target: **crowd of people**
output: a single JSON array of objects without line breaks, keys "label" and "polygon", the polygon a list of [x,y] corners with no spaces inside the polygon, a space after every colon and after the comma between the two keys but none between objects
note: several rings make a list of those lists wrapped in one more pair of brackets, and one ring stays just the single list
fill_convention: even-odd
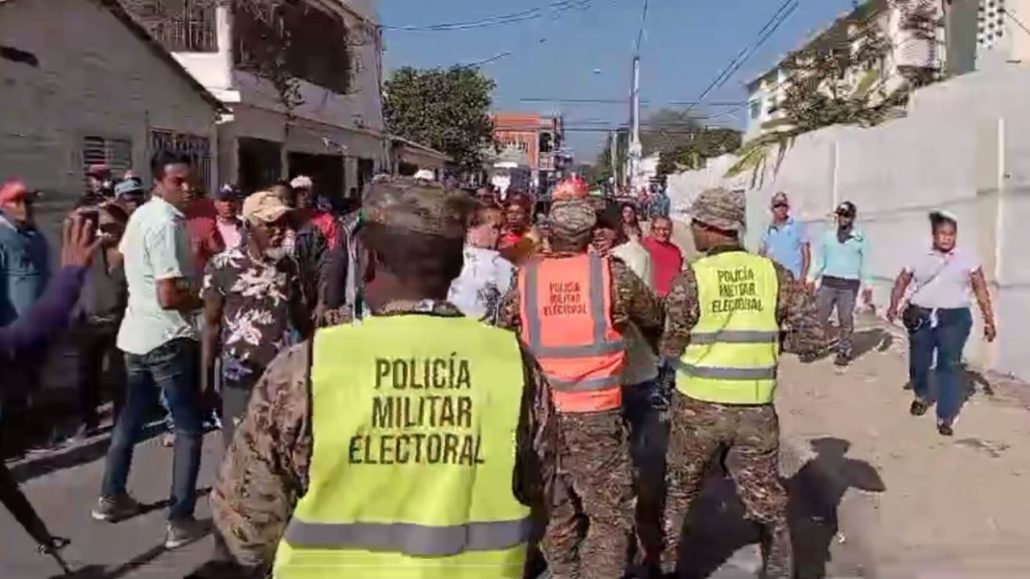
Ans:
[{"label": "crowd of people", "polygon": [[[197,577],[337,577],[344,568],[362,577],[522,578],[546,568],[556,579],[646,577],[677,571],[681,531],[710,464],[719,460],[735,481],[748,518],[762,529],[763,574],[772,578],[794,574],[786,494],[777,474],[780,426],[773,403],[780,355],[787,350],[809,360],[826,348],[825,324],[834,307],[840,318],[837,364],[850,361],[853,308],[869,271],[865,236],[855,225],[857,209],[847,201],[837,208],[837,229],[826,232],[814,261],[802,226],[791,218],[786,194],[776,195],[759,256],[743,249],[744,194],[715,188],[700,194],[691,209],[690,232],[700,255],[689,263],[673,240],[673,220],[648,210],[641,221],[636,204],[592,199],[577,180],[561,184],[541,217],[527,195],[464,192],[420,179],[379,176],[364,190],[358,212],[335,212],[318,198],[316,183],[304,175],[246,194],[227,184],[209,198],[197,189],[189,157],[160,151],[151,161],[152,188],[131,173],[116,181],[105,167],[89,168],[89,188],[66,221],[62,269],[50,280],[48,246],[32,215],[37,193],[20,181],[0,187],[4,351],[9,360],[0,441],[11,454],[23,449],[32,409],[46,336],[68,322],[78,354],[79,438],[96,433],[104,373],[113,375],[114,424],[93,519],[117,523],[141,512],[128,484],[134,449],[155,409],[164,407],[172,452],[172,484],[164,546],[177,549],[208,532],[194,518],[203,433],[221,427],[226,454],[211,499],[216,526],[214,555]],[[967,293],[974,292],[994,335],[980,264],[955,248],[955,216],[933,215],[933,249],[899,275],[888,316],[896,317],[906,287],[918,287],[903,315],[912,337],[913,415],[925,414],[929,360],[953,369],[970,328]],[[937,428],[950,435],[956,409],[945,374]],[[16,488],[0,469],[0,490]]]}]

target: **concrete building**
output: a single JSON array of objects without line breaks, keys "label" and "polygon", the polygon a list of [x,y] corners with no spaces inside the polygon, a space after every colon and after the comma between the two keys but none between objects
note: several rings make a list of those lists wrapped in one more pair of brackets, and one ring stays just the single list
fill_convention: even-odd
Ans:
[{"label": "concrete building", "polygon": [[[374,0],[305,0],[283,3],[271,14],[254,14],[253,9],[233,8],[231,3],[195,3],[178,0],[121,0],[190,73],[232,111],[219,126],[219,180],[237,182],[246,192],[301,173],[312,176],[319,193],[335,199],[361,188],[376,172],[387,168],[390,163],[383,127],[381,86],[383,45]],[[285,68],[269,68],[269,62],[278,56],[285,61]],[[290,40],[279,45],[280,31]],[[289,78],[289,82],[272,82],[272,78]]]},{"label": "concrete building", "polygon": [[0,144],[0,179],[21,178],[45,192],[39,208],[42,225],[51,232],[85,188],[84,168],[93,163],[105,163],[118,172],[132,168],[149,183],[149,158],[157,149],[174,148],[191,153],[201,182],[213,187],[217,181],[211,154],[219,148],[216,124],[221,104],[133,20],[115,0],[0,0]]},{"label": "concrete building", "polygon": [[494,127],[494,139],[500,149],[501,156],[510,157],[514,155],[524,156],[527,166],[532,172],[533,178],[538,185],[545,184],[556,175],[561,163],[560,147],[564,141],[563,121],[561,116],[536,113],[522,113],[500,112],[493,115]]},{"label": "concrete building", "polygon": [[[812,36],[796,51],[834,51],[846,47],[853,51],[858,50],[860,41],[856,36],[860,26],[869,24],[876,27],[892,47],[878,67],[875,93],[885,96],[904,83],[903,68],[935,69],[940,65],[937,61],[937,38],[923,38],[908,29],[906,13],[922,10],[936,10],[936,3],[922,0],[869,0],[850,12],[842,15],[825,29]],[[747,127],[744,139],[749,140],[772,128],[776,121],[784,117],[778,106],[782,103],[793,76],[802,73],[787,70],[785,65],[794,57],[792,53],[779,61],[771,69],[747,83],[748,97]],[[854,90],[867,74],[865,70],[849,70],[839,82],[837,88],[842,91]]]}]

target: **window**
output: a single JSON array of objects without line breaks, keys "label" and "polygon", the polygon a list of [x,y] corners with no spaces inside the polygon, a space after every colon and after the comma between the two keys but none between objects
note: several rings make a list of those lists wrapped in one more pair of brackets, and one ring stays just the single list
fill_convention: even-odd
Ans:
[{"label": "window", "polygon": [[749,103],[749,115],[751,119],[757,119],[760,117],[762,110],[762,105],[761,100],[754,100]]},{"label": "window", "polygon": [[169,51],[176,52],[216,52],[218,48],[216,27],[215,4],[207,0],[120,0],[126,11]]},{"label": "window", "polygon": [[171,151],[184,154],[190,158],[194,182],[203,190],[208,189],[211,172],[210,146],[207,138],[193,135],[161,130],[152,130],[150,137],[150,154],[160,151]]},{"label": "window", "polygon": [[126,171],[132,169],[133,161],[133,148],[131,139],[114,138],[98,136],[85,136],[82,142],[83,176],[90,165],[107,165],[111,170],[114,176],[119,177]]}]

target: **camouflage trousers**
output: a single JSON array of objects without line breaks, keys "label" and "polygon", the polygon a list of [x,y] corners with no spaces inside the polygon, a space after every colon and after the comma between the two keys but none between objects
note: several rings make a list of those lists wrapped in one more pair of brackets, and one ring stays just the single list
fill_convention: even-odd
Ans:
[{"label": "camouflage trousers", "polygon": [[621,412],[616,410],[607,412],[558,414],[560,441],[558,468],[553,488],[548,525],[542,545],[553,579],[618,579],[623,577],[633,518],[632,485],[626,434]]},{"label": "camouflage trousers", "polygon": [[665,493],[665,462],[668,440],[668,421],[661,411],[654,406],[653,390],[656,386],[654,381],[623,387],[624,414],[629,430],[629,446],[633,470],[633,481],[636,499],[635,514],[636,534],[639,544],[638,561],[642,560],[647,567],[660,566],[663,533],[662,526],[662,517]]},{"label": "camouflage trousers", "polygon": [[701,402],[674,392],[670,415],[671,424],[668,456],[666,530],[667,543],[661,560],[666,573],[675,571],[684,520],[693,502],[700,492],[707,469],[717,459],[721,459],[735,483],[746,512],[745,516],[762,527],[762,549],[765,578],[791,578],[793,568],[792,546],[787,520],[787,495],[778,475],[779,433],[778,417],[774,406],[725,405]]}]

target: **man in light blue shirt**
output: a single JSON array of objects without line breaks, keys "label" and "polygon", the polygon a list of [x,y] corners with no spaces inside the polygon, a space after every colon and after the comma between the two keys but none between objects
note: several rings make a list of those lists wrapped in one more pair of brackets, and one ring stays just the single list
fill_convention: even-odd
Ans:
[{"label": "man in light blue shirt", "polygon": [[165,547],[171,549],[184,545],[202,535],[203,531],[193,517],[202,441],[201,398],[199,383],[199,343],[193,318],[202,303],[199,297],[198,272],[194,271],[191,248],[182,209],[189,200],[191,177],[190,158],[178,154],[159,151],[151,162],[155,185],[151,199],[134,212],[129,221],[120,245],[129,292],[128,305],[117,338],[117,347],[125,352],[127,379],[125,401],[115,426],[107,456],[100,498],[91,514],[94,519],[114,522],[138,514],[141,506],[127,494],[127,483],[133,451],[149,412],[161,392],[165,393],[175,426],[172,485]]},{"label": "man in light blue shirt", "polygon": [[785,193],[779,192],[774,195],[771,203],[772,221],[764,233],[761,244],[760,254],[770,258],[789,270],[796,279],[804,281],[808,273],[810,264],[810,246],[806,231],[805,224],[795,221],[789,213],[789,201]]},{"label": "man in light blue shirt", "polygon": [[818,248],[816,263],[809,276],[810,285],[820,281],[817,297],[817,304],[822,324],[826,325],[832,312],[836,307],[840,331],[835,365],[842,367],[847,366],[851,361],[854,311],[859,291],[864,285],[863,296],[865,303],[871,302],[871,279],[869,250],[865,234],[854,226],[857,210],[853,203],[845,201],[836,208],[837,228],[822,234]]}]

